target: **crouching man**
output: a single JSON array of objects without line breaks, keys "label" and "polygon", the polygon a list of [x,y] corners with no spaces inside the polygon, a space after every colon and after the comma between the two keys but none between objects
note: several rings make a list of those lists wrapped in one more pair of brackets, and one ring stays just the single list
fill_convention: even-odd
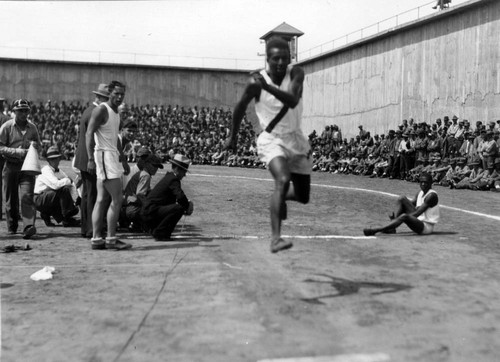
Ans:
[{"label": "crouching man", "polygon": [[142,208],[142,215],[143,221],[156,241],[166,241],[170,240],[173,230],[183,215],[191,215],[193,211],[193,203],[188,200],[181,187],[181,181],[188,171],[190,160],[181,154],[177,154],[169,161],[172,165],[172,172],[168,172],[151,191],[144,202]]},{"label": "crouching man", "polygon": [[65,227],[79,226],[79,222],[73,218],[79,211],[76,205],[73,197],[77,192],[72,180],[63,171],[59,169],[59,165],[61,158],[61,154],[56,146],[53,146],[48,149],[46,157],[48,164],[41,169],[41,173],[36,179],[34,193],[35,191],[34,200],[36,208],[40,213],[42,218],[47,226],[56,226],[51,220],[52,216],[57,223],[61,223]]}]

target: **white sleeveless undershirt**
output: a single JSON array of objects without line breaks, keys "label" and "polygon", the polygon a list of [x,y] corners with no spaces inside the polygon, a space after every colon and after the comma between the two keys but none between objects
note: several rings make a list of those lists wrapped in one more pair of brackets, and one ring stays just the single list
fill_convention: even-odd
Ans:
[{"label": "white sleeveless undershirt", "polygon": [[[424,213],[419,216],[418,217],[419,220],[432,224],[436,224],[439,220],[440,216],[439,204],[435,206],[428,208]],[[435,193],[437,195],[436,191],[432,189],[430,189],[425,195],[423,191],[420,191],[417,197],[417,201],[416,206],[417,208],[423,204],[424,202],[425,197],[431,194],[431,193]]]},{"label": "white sleeveless undershirt", "polygon": [[[284,104],[274,96],[268,92],[262,89],[259,99],[255,104],[256,113],[259,119],[260,125],[264,131],[267,126],[281,110],[283,108]],[[301,98],[295,108],[290,108],[282,119],[275,127],[272,133],[277,134],[284,134],[293,132],[300,130],[303,107]],[[275,87],[286,92],[291,81],[291,76],[292,64],[287,67],[286,75],[279,86],[273,83],[266,70],[262,70],[260,73],[271,87]]]},{"label": "white sleeveless undershirt", "polygon": [[108,112],[108,118],[107,122],[100,126],[97,130],[94,135],[95,143],[95,151],[103,151],[105,150],[118,152],[117,146],[117,142],[120,122],[120,118],[119,114],[112,109],[107,103],[103,103],[99,106],[102,106],[106,107]]}]

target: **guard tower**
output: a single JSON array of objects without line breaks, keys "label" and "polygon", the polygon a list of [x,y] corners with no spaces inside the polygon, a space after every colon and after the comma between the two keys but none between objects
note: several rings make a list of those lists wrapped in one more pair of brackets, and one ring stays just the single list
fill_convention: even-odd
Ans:
[{"label": "guard tower", "polygon": [[290,47],[291,59],[292,62],[298,62],[298,37],[302,36],[304,33],[297,29],[284,22],[278,26],[261,37],[259,38],[267,42],[273,36],[279,36],[288,41]]}]

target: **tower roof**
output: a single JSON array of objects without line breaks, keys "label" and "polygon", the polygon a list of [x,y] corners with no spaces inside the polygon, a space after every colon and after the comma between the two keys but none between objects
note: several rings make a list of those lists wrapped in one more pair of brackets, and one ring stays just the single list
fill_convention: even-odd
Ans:
[{"label": "tower roof", "polygon": [[304,34],[304,33],[290,25],[285,22],[282,23],[259,38],[265,40],[266,40],[272,36],[273,35],[282,35],[287,37],[291,37],[295,36],[299,37]]}]

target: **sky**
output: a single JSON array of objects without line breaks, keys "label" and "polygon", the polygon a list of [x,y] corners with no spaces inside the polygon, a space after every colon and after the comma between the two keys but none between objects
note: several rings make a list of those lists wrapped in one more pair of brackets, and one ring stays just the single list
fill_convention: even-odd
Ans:
[{"label": "sky", "polygon": [[[197,66],[231,68],[255,68],[255,64],[264,63],[264,47],[259,38],[284,22],[305,33],[298,40],[299,60],[333,49],[332,41],[336,38],[335,47],[345,43],[345,35],[351,33],[349,40],[362,37],[359,29],[381,22],[380,30],[397,25],[394,16],[406,12],[398,17],[399,24],[436,12],[431,7],[436,0],[208,0],[104,1],[0,1],[0,33],[4,41],[0,44],[0,56],[38,58],[55,58],[61,60],[101,61],[106,62]],[[377,30],[376,26],[363,30],[363,36],[369,35]],[[453,7],[468,0],[453,0]]]}]

